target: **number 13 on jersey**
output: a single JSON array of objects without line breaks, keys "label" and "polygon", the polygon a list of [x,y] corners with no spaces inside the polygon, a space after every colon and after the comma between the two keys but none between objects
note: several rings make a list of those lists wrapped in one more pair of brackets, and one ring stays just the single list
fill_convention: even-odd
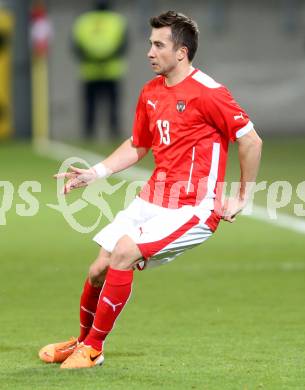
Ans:
[{"label": "number 13 on jersey", "polygon": [[159,119],[158,121],[157,119],[157,125],[160,135],[160,145],[162,144],[169,145],[170,143],[170,125],[168,120],[163,120]]}]

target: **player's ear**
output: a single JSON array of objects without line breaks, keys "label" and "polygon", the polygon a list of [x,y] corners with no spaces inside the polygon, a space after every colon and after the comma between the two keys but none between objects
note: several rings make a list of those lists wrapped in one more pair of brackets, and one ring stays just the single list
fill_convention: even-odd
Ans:
[{"label": "player's ear", "polygon": [[188,53],[188,51],[187,47],[184,46],[180,47],[177,51],[177,57],[178,61],[182,61],[183,59],[187,57]]}]

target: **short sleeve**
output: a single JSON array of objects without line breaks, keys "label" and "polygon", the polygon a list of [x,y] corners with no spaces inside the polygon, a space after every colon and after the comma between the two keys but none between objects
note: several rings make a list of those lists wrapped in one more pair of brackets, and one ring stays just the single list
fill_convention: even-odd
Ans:
[{"label": "short sleeve", "polygon": [[232,142],[244,135],[248,132],[253,129],[253,125],[244,109],[240,107],[238,103],[235,101],[227,87],[221,86],[218,88],[210,89],[209,94],[204,99],[204,108],[206,117],[209,124],[218,129]]},{"label": "short sleeve", "polygon": [[149,129],[149,119],[147,115],[146,106],[143,96],[143,89],[139,97],[137,105],[134,119],[132,139],[133,145],[137,147],[143,147],[150,148],[152,144],[152,134]]}]

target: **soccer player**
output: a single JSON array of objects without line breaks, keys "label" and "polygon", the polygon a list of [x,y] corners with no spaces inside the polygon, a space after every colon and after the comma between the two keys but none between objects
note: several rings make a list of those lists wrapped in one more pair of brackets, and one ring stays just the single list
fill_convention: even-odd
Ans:
[{"label": "soccer player", "polygon": [[[124,210],[118,213],[114,221],[99,232],[94,239],[101,247],[97,258],[90,267],[80,301],[80,337],[62,343],[50,344],[40,350],[39,355],[44,362],[61,362],[61,368],[69,369],[95,366],[103,363],[103,345],[117,318],[130,297],[134,272],[136,268],[142,269],[171,261],[186,250],[205,241],[214,233],[221,218],[231,223],[245,205],[249,194],[248,183],[255,182],[259,165],[262,143],[246,113],[234,100],[228,89],[192,65],[198,42],[198,27],[192,19],[180,13],[170,11],[150,19],[152,29],[148,58],[157,76],[143,87],[139,97],[135,115],[132,137],[128,139],[105,160],[88,169],[70,167],[70,171],[54,176],[67,178],[64,188],[65,195],[73,189],[86,186],[98,178],[104,178],[134,165],[152,149],[155,162],[155,168],[150,179],[133,202]],[[225,203],[221,211],[220,203],[222,184],[224,180],[229,141],[237,141],[241,174],[239,192],[233,201]]]}]

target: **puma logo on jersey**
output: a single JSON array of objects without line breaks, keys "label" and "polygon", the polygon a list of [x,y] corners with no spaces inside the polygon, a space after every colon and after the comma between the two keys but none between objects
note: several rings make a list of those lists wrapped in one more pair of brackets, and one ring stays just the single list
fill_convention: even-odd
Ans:
[{"label": "puma logo on jersey", "polygon": [[110,306],[111,306],[114,312],[115,312],[117,306],[123,305],[121,304],[123,303],[113,304],[107,297],[103,297],[103,299],[102,300]]},{"label": "puma logo on jersey", "polygon": [[152,106],[155,111],[157,102],[156,100],[155,103],[153,101],[149,100],[147,102],[148,105]]},{"label": "puma logo on jersey", "polygon": [[234,120],[243,119],[244,119],[243,115],[241,112],[240,115],[236,115],[234,116]]}]

